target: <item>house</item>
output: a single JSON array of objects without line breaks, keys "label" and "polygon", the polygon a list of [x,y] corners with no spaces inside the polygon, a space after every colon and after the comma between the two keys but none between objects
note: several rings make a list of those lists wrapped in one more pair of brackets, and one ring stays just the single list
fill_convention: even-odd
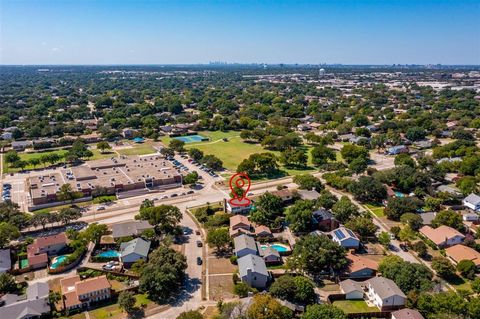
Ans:
[{"label": "house", "polygon": [[67,246],[67,239],[65,233],[60,233],[55,235],[43,237],[39,237],[35,239],[33,243],[27,246],[27,257],[29,265],[31,269],[36,269],[46,267],[48,263],[48,257],[56,255]]},{"label": "house", "polygon": [[347,134],[339,135],[337,138],[338,141],[345,142],[349,141],[354,138],[355,138],[355,135],[351,133]]},{"label": "house", "polygon": [[313,200],[317,199],[320,195],[316,190],[298,190],[297,192],[301,199],[306,200]]},{"label": "house", "polygon": [[429,226],[424,226],[418,231],[423,235],[434,243],[440,248],[456,245],[461,243],[466,237],[458,231],[448,226],[443,225],[435,229]]},{"label": "house", "polygon": [[480,212],[480,196],[476,194],[472,193],[465,198],[463,200],[463,205],[477,212]]},{"label": "house", "polygon": [[268,227],[264,225],[260,225],[260,226],[255,227],[255,236],[257,237],[261,237],[265,238],[268,237],[272,237],[273,235],[269,227]]},{"label": "house", "polygon": [[416,310],[407,308],[403,308],[405,309],[398,310],[391,313],[391,319],[424,319],[424,317]]},{"label": "house", "polygon": [[61,291],[63,296],[64,307],[67,311],[76,309],[80,309],[88,307],[93,303],[112,298],[111,297],[111,286],[105,275],[91,278],[82,281],[79,275],[75,275],[75,276],[64,278],[60,280]]},{"label": "house", "polygon": [[0,249],[0,274],[2,273],[9,272],[11,269],[11,258],[10,249]]},{"label": "house", "polygon": [[230,218],[230,226],[229,230],[230,234],[231,237],[235,237],[240,235],[242,234],[246,234],[251,235],[252,225],[246,216],[240,215],[235,215]]},{"label": "house", "polygon": [[271,194],[276,196],[280,197],[283,203],[286,204],[290,203],[293,201],[294,197],[294,193],[290,190],[285,188],[280,190],[272,191]]},{"label": "house", "polygon": [[238,259],[239,272],[239,276],[242,281],[246,283],[255,288],[264,289],[266,286],[270,277],[264,260],[263,258],[252,254],[249,254]]},{"label": "house", "polygon": [[33,145],[32,141],[12,141],[11,145],[14,150],[17,151],[23,151],[27,148],[29,148],[33,146]]},{"label": "house", "polygon": [[346,280],[342,281],[339,283],[340,289],[345,296],[346,301],[347,300],[352,300],[363,299],[364,291],[362,286],[361,283],[348,279]]},{"label": "house", "polygon": [[150,247],[150,242],[142,239],[143,238],[137,238],[127,242],[120,244],[120,261],[123,263],[124,267],[129,267],[135,262],[141,259],[146,260],[147,259]]},{"label": "house", "polygon": [[382,277],[375,277],[370,279],[365,282],[367,290],[366,296],[368,300],[376,306],[382,311],[390,310],[394,310],[405,307],[406,296],[400,289],[392,280]]},{"label": "house", "polygon": [[251,254],[256,255],[258,254],[258,248],[257,243],[253,237],[243,234],[234,238],[235,253],[238,258]]},{"label": "house", "polygon": [[462,217],[463,221],[472,222],[474,223],[479,221],[480,220],[480,216],[478,214],[474,213],[462,213]]},{"label": "house", "polygon": [[127,139],[129,139],[134,138],[138,131],[134,129],[128,128],[126,128],[122,130],[122,136]]},{"label": "house", "polygon": [[252,207],[252,205],[250,204],[246,206],[232,206],[228,200],[224,200],[226,209],[228,213],[235,214],[248,214],[250,211]]},{"label": "house", "polygon": [[349,262],[348,269],[350,279],[351,278],[369,278],[375,276],[379,266],[377,262],[375,261],[357,254],[349,253],[346,257]]},{"label": "house", "polygon": [[100,135],[96,133],[93,133],[89,134],[85,134],[80,136],[80,138],[84,140],[86,144],[87,143],[95,143],[100,141],[101,139]]},{"label": "house", "polygon": [[317,228],[322,231],[331,231],[338,228],[339,227],[339,223],[334,217],[332,213],[325,209],[321,208],[313,212],[312,215],[313,222],[316,227]]},{"label": "house", "polygon": [[455,245],[453,246],[445,249],[446,256],[456,265],[461,261],[464,260],[471,260],[475,264],[477,268],[480,268],[480,252],[477,251],[467,246],[461,245]]},{"label": "house", "polygon": [[432,141],[428,140],[420,140],[422,141],[417,141],[413,143],[415,147],[417,147],[419,149],[428,149],[432,147],[433,145]]},{"label": "house", "polygon": [[454,196],[455,197],[459,197],[461,196],[461,192],[456,188],[448,185],[441,185],[436,188],[436,192],[447,193]]},{"label": "house", "polygon": [[274,264],[281,263],[281,258],[279,252],[275,249],[270,246],[271,245],[265,245],[267,246],[262,246],[259,250],[259,252],[260,256],[264,259],[265,263],[270,264]]},{"label": "house", "polygon": [[341,246],[348,249],[355,248],[353,249],[358,249],[360,244],[360,240],[358,238],[351,230],[343,226],[331,232],[332,240]]},{"label": "house", "polygon": [[300,131],[308,131],[312,129],[310,125],[305,123],[304,123],[297,125],[297,130]]},{"label": "house", "polygon": [[396,145],[398,146],[394,146],[387,149],[387,154],[390,155],[396,155],[404,153],[409,153],[409,150],[407,146],[403,145]]},{"label": "house", "polygon": [[37,282],[39,283],[30,284],[26,290],[26,295],[22,296],[11,294],[5,294],[0,300],[0,318],[5,319],[16,319],[39,318],[49,314],[51,310],[49,303],[49,287],[47,283]]},{"label": "house", "polygon": [[113,238],[117,239],[118,238],[126,237],[131,236],[139,236],[145,229],[151,229],[155,228],[147,221],[143,220],[135,220],[133,221],[127,221],[111,225],[110,227],[112,234]]}]

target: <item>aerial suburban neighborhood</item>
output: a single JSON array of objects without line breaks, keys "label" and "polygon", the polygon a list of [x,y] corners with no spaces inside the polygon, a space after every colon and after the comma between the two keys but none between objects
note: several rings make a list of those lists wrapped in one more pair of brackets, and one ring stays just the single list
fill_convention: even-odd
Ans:
[{"label": "aerial suburban neighborhood", "polygon": [[0,319],[138,319],[480,319],[480,6],[474,1],[212,1],[150,1],[0,0],[0,299]]}]

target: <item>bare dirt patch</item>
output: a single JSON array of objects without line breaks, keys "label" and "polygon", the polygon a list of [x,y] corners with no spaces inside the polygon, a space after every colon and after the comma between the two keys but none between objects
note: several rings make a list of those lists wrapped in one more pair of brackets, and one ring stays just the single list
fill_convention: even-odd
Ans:
[{"label": "bare dirt patch", "polygon": [[232,275],[217,275],[213,276],[209,276],[209,294],[210,300],[217,301],[221,299],[227,299],[234,298],[233,290],[234,284],[233,285]]},{"label": "bare dirt patch", "polygon": [[209,257],[208,264],[208,271],[209,275],[216,274],[226,274],[233,273],[237,270],[237,266],[232,264],[228,258]]}]

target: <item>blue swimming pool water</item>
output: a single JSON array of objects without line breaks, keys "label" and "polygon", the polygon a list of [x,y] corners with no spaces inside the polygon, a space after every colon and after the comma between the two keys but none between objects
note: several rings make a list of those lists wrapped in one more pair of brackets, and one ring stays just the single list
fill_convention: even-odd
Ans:
[{"label": "blue swimming pool water", "polygon": [[61,255],[54,258],[52,264],[50,266],[51,269],[55,269],[59,267],[62,262],[67,259],[68,256],[66,255]]},{"label": "blue swimming pool water", "polygon": [[106,257],[110,258],[119,257],[120,255],[120,253],[118,251],[114,250],[108,250],[103,252],[102,252],[97,255],[99,257]]},{"label": "blue swimming pool water", "polygon": [[[274,244],[270,246],[272,247],[272,248],[276,250],[280,253],[281,252],[287,252],[288,250],[288,248],[282,245]],[[262,250],[263,249],[265,249],[268,247],[265,245],[261,245]]]},{"label": "blue swimming pool water", "polygon": [[204,141],[209,139],[205,137],[200,135],[190,135],[186,136],[182,136],[174,137],[174,139],[180,140],[186,143],[188,143],[199,142]]},{"label": "blue swimming pool water", "polygon": [[400,198],[405,197],[405,194],[401,193],[402,192],[395,191],[394,194],[395,192],[395,196]]}]

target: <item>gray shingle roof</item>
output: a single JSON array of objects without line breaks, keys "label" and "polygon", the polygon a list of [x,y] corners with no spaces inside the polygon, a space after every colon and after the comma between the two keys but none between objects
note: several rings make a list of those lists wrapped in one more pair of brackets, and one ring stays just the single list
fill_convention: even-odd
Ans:
[{"label": "gray shingle roof", "polygon": [[234,238],[234,244],[236,253],[237,252],[247,248],[250,249],[254,250],[258,250],[257,245],[254,238],[250,236],[246,235],[241,235]]},{"label": "gray shingle roof", "polygon": [[377,295],[381,297],[383,299],[396,295],[406,298],[406,296],[395,283],[391,280],[387,278],[383,277],[375,277],[367,281],[371,286]]},{"label": "gray shingle roof", "polygon": [[5,272],[11,269],[11,263],[10,250],[8,249],[4,249],[0,250],[0,273]]},{"label": "gray shingle roof", "polygon": [[141,238],[137,238],[126,243],[122,243],[120,247],[121,255],[121,257],[124,257],[133,253],[137,254],[141,256],[147,257],[150,247],[150,242],[146,241]]},{"label": "gray shingle roof", "polygon": [[114,238],[118,238],[130,236],[135,235],[140,235],[143,230],[147,229],[151,229],[154,227],[147,222],[149,221],[140,220],[136,220],[138,221],[129,221],[115,224],[111,225],[112,235]]},{"label": "gray shingle roof", "polygon": [[268,276],[268,271],[264,260],[260,257],[256,255],[249,254],[240,258],[237,260],[239,268],[239,273],[241,278],[247,275],[247,270],[250,269],[254,273],[262,274],[263,275]]},{"label": "gray shingle roof", "polygon": [[480,204],[480,196],[477,195],[473,193],[469,195],[464,199],[464,201],[472,204],[476,206],[476,205]]},{"label": "gray shingle roof", "polygon": [[346,294],[350,293],[354,291],[363,291],[361,284],[361,283],[354,281],[350,279],[346,279],[348,280],[341,281],[339,284],[343,292]]},{"label": "gray shingle roof", "polygon": [[39,316],[50,312],[50,307],[48,304],[48,298],[49,286],[45,283],[36,283],[27,288],[27,296],[16,296],[15,300],[11,298],[7,298],[10,300],[2,307],[0,307],[0,318],[5,319],[15,319],[27,317]]}]

